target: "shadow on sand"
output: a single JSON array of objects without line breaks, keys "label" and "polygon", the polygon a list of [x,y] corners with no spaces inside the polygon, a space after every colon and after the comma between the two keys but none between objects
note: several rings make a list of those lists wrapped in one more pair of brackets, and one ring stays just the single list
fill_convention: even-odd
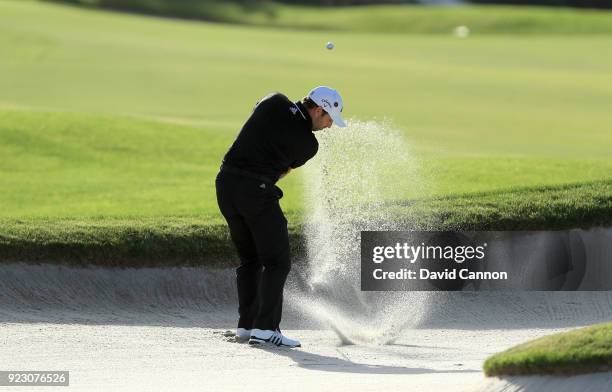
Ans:
[{"label": "shadow on sand", "polygon": [[372,374],[411,374],[450,373],[480,373],[479,369],[438,370],[423,368],[415,368],[395,366],[379,365],[374,365],[358,363],[345,359],[310,353],[301,349],[282,348],[269,346],[260,346],[252,349],[262,350],[272,354],[284,356],[290,359],[302,368],[313,370],[332,372]]}]

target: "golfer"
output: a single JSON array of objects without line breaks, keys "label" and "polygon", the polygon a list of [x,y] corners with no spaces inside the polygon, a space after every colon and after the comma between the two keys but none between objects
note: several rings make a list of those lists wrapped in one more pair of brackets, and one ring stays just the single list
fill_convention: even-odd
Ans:
[{"label": "golfer", "polygon": [[341,116],[343,102],[339,93],[330,87],[320,86],[315,88],[301,101],[293,102],[281,93],[269,94],[259,101],[226,154],[216,179],[217,200],[220,210],[227,222],[232,240],[237,250],[241,265],[236,270],[239,310],[239,316],[236,337],[252,344],[271,344],[288,347],[300,347],[300,342],[283,335],[280,330],[284,286],[291,267],[287,222],[278,202],[284,193],[274,184],[293,169],[303,165],[317,153],[318,143],[313,132],[328,128],[334,123],[341,127],[347,126]]}]

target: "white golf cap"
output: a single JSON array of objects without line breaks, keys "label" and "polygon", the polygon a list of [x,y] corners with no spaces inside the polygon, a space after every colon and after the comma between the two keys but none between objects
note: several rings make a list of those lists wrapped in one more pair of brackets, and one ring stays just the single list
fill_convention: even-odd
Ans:
[{"label": "white golf cap", "polygon": [[341,115],[343,107],[343,101],[341,96],[335,89],[325,86],[318,86],[311,90],[308,96],[311,100],[324,109],[330,116],[335,124],[341,127],[346,127],[346,124]]}]

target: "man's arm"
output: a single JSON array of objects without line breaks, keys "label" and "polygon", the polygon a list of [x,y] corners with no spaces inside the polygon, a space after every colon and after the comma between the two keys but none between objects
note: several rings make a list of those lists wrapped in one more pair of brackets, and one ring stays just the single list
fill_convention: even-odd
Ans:
[{"label": "man's arm", "polygon": [[296,152],[295,156],[296,156],[295,160],[291,163],[290,168],[293,169],[297,168],[305,164],[309,160],[315,156],[318,150],[318,144],[314,136],[312,144],[305,149],[302,149]]}]

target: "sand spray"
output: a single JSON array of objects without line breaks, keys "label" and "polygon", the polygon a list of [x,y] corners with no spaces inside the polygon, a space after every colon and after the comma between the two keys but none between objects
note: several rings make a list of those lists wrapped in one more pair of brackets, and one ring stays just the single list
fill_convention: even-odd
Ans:
[{"label": "sand spray", "polygon": [[428,304],[429,294],[422,292],[361,292],[360,267],[360,231],[365,230],[407,230],[407,226],[398,227],[391,210],[387,206],[389,201],[400,197],[406,187],[422,186],[423,182],[418,179],[418,163],[401,134],[386,122],[350,121],[346,128],[335,128],[323,131],[317,135],[320,145],[318,155],[305,167],[305,195],[306,237],[308,261],[306,267],[299,270],[301,288],[290,287],[290,300],[298,309],[336,332],[343,344],[388,344],[393,342],[404,329],[416,326]]}]

